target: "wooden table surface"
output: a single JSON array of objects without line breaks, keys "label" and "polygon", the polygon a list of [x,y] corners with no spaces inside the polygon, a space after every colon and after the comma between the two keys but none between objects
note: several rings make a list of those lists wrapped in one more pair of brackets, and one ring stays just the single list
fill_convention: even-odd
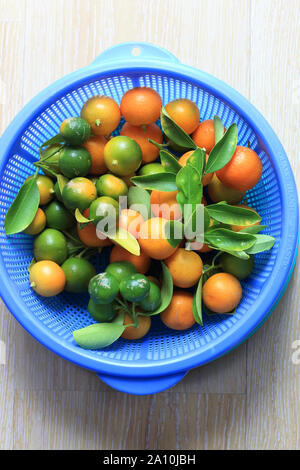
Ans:
[{"label": "wooden table surface", "polygon": [[[6,344],[6,365],[0,365],[0,449],[287,449],[300,448],[300,365],[292,363],[293,343],[300,339],[300,322],[298,294],[299,282],[299,263],[286,292],[269,320],[248,342],[220,360],[189,373],[183,381],[170,390],[153,396],[136,397],[114,391],[100,381],[95,374],[84,370],[58,357],[39,344],[21,328],[2,303],[0,312],[0,340]],[[107,47],[125,41],[148,41],[168,49],[183,62],[209,72],[228,83],[243,94],[265,115],[285,147],[296,177],[299,183],[300,65],[300,0],[50,0],[0,0],[0,132],[4,130],[24,104],[46,86],[66,74],[87,65]]]}]

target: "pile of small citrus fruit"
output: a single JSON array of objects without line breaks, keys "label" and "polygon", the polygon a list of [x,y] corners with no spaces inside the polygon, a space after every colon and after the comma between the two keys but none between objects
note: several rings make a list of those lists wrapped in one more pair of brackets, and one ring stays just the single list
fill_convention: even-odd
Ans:
[{"label": "pile of small citrus fruit", "polygon": [[[80,116],[69,117],[60,124],[60,133],[41,145],[35,174],[26,179],[6,215],[5,226],[7,236],[21,231],[34,236],[33,259],[29,267],[30,285],[38,295],[48,297],[58,295],[64,290],[75,294],[89,292],[90,298],[87,308],[96,323],[73,332],[74,339],[82,348],[97,349],[110,345],[121,336],[128,339],[141,339],[151,329],[151,316],[160,314],[161,321],[170,329],[183,330],[202,323],[202,303],[207,314],[233,314],[242,297],[241,281],[253,272],[255,254],[272,248],[275,239],[259,232],[264,229],[259,214],[245,203],[246,192],[258,183],[262,174],[262,164],[257,153],[248,146],[237,146],[238,132],[235,122],[227,130],[219,117],[201,121],[199,109],[193,101],[184,98],[171,101],[164,108],[160,95],[149,87],[138,87],[126,91],[119,105],[109,96],[93,96],[83,105]],[[110,262],[104,272],[96,273],[94,260],[103,255],[102,250],[110,250]],[[115,135],[123,115],[124,121],[119,134]],[[200,230],[196,222],[200,212],[202,222]]]}]

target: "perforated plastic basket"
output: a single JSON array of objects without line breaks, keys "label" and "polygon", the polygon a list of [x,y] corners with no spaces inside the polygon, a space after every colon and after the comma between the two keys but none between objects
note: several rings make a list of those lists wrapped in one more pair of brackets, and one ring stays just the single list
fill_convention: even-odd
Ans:
[{"label": "perforated plastic basket", "polygon": [[[27,331],[43,344],[57,354],[82,366],[96,371],[103,380],[114,388],[134,394],[145,394],[157,392],[172,386],[182,378],[189,369],[216,359],[240,344],[258,328],[275,306],[289,281],[296,258],[298,234],[298,199],[293,175],[286,155],[276,135],[262,116],[247,100],[234,90],[212,76],[190,67],[182,65],[174,56],[165,50],[146,43],[127,43],[110,48],[102,54],[88,67],[71,74],[45,89],[20,112],[6,131],[0,141],[1,171],[0,196],[1,202],[0,225],[0,293],[11,312]],[[246,195],[250,205],[257,209],[268,229],[264,232],[275,237],[276,242],[272,250],[255,256],[255,268],[251,276],[243,283],[243,298],[234,316],[216,316],[204,317],[204,327],[196,326],[184,332],[171,331],[163,326],[159,318],[155,318],[150,333],[141,341],[131,342],[121,339],[110,347],[97,351],[86,351],[77,346],[72,337],[73,331],[91,323],[87,308],[87,298],[64,293],[56,297],[47,299],[39,297],[30,289],[27,268],[32,258],[32,237],[22,234],[6,238],[4,230],[4,217],[24,179],[34,171],[33,162],[38,159],[38,149],[43,142],[58,132],[60,123],[67,117],[79,115],[82,104],[92,95],[105,94],[113,97],[119,104],[124,91],[135,86],[150,86],[158,91],[165,104],[174,98],[185,97],[194,100],[200,109],[202,119],[212,118],[216,114],[220,116],[227,127],[233,122],[237,123],[239,135],[239,144],[247,146],[248,140],[263,162],[263,174],[260,183]],[[100,270],[107,261],[103,258]]]}]

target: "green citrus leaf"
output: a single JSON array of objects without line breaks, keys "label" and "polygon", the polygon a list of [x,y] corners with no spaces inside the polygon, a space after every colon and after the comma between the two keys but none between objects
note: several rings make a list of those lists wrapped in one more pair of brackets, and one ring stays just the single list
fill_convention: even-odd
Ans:
[{"label": "green citrus leaf", "polygon": [[58,174],[57,177],[57,181],[60,192],[61,195],[63,190],[63,189],[66,184],[67,184],[69,180],[64,176],[60,174]]},{"label": "green citrus leaf", "polygon": [[198,148],[190,155],[190,156],[187,162],[187,165],[191,166],[197,170],[201,178],[202,178],[204,165],[206,157],[206,153],[204,149]]},{"label": "green citrus leaf", "polygon": [[227,229],[221,228],[210,230],[205,233],[205,242],[211,246],[222,251],[245,251],[251,248],[254,244],[256,240],[256,236],[251,234],[236,232]]},{"label": "green citrus leaf", "polygon": [[217,221],[231,225],[251,225],[261,221],[261,217],[255,212],[251,210],[245,208],[221,203],[223,204],[213,204],[206,207],[210,217]]},{"label": "green citrus leaf", "polygon": [[202,276],[201,276],[197,286],[197,288],[193,298],[193,305],[192,303],[193,314],[196,322],[202,326],[203,326],[202,313]]},{"label": "green citrus leaf", "polygon": [[65,141],[61,134],[57,134],[45,142],[41,145],[40,150],[42,150],[45,146],[49,146],[50,145],[64,143]]},{"label": "green citrus leaf", "polygon": [[91,219],[89,219],[84,216],[83,215],[77,207],[75,210],[75,218],[78,223],[83,224],[83,226],[89,224],[94,221]]},{"label": "green citrus leaf", "polygon": [[205,213],[204,209],[205,209],[204,205],[197,203],[193,210],[193,205],[185,205],[184,222],[184,233],[187,240],[191,240],[203,243],[204,242],[205,224]]},{"label": "green citrus leaf", "polygon": [[109,323],[99,323],[93,324],[81,329],[74,331],[73,334],[74,339],[79,346],[85,349],[101,349],[107,347],[113,343],[121,336],[125,329],[123,325],[116,322]]},{"label": "green citrus leaf", "polygon": [[161,264],[162,268],[162,272],[163,278],[162,276],[161,298],[161,303],[160,307],[156,310],[155,311],[148,314],[147,315],[147,316],[151,316],[156,315],[164,311],[169,305],[172,299],[173,295],[173,282],[172,277],[168,268],[162,261]]},{"label": "green citrus leaf", "polygon": [[128,207],[141,213],[145,220],[151,217],[151,213],[150,196],[149,192],[145,189],[141,188],[137,186],[131,186],[129,189],[127,197],[128,197]]},{"label": "green citrus leaf", "polygon": [[129,232],[126,230],[122,228],[118,227],[113,235],[113,233],[108,233],[104,234],[107,235],[109,239],[116,243],[122,247],[129,252],[137,256],[141,255],[140,254],[140,246],[138,242],[134,236]]},{"label": "green citrus leaf", "polygon": [[160,153],[160,157],[162,166],[167,170],[165,171],[172,173],[177,174],[178,172],[182,167],[178,162],[177,158],[174,156],[169,152],[165,150],[161,150]]},{"label": "green citrus leaf", "polygon": [[167,146],[167,144],[161,144],[149,138],[148,141],[160,150],[164,150]]},{"label": "green citrus leaf", "polygon": [[184,213],[184,204],[191,204],[195,205],[197,204],[201,204],[202,200],[203,189],[199,172],[192,166],[188,165],[181,168],[176,177],[176,184],[178,189],[177,200],[181,207]]},{"label": "green citrus leaf", "polygon": [[222,251],[227,253],[240,259],[246,260],[250,258],[250,256],[244,251],[232,251],[223,249]]},{"label": "green citrus leaf", "polygon": [[210,218],[209,214],[207,210],[207,207],[204,207],[204,229],[205,233],[209,228],[210,224]]},{"label": "green citrus leaf", "polygon": [[216,115],[214,118],[214,122],[215,140],[215,145],[221,140],[224,134],[224,132],[225,128],[221,119]]},{"label": "green citrus leaf", "polygon": [[32,268],[36,263],[35,257],[34,259],[33,257],[28,267],[28,270],[29,274]]},{"label": "green citrus leaf", "polygon": [[175,248],[179,245],[182,240],[184,236],[184,225],[178,220],[167,220],[164,227],[165,233],[166,238],[171,246]]},{"label": "green citrus leaf", "polygon": [[196,146],[191,137],[179,126],[173,121],[166,111],[164,107],[162,107],[161,112],[161,123],[162,129],[165,135],[173,142],[177,145],[191,149],[195,149]]},{"label": "green citrus leaf", "polygon": [[240,230],[240,232],[254,234],[256,234],[260,232],[266,228],[268,227],[265,225],[252,225],[248,227],[246,227]]},{"label": "green citrus leaf", "polygon": [[270,250],[273,246],[275,242],[275,238],[271,236],[262,234],[255,234],[257,235],[252,235],[254,236],[256,240],[252,247],[251,247],[247,249],[246,250],[248,254],[254,254]]},{"label": "green citrus leaf", "polygon": [[177,190],[176,181],[176,174],[167,172],[162,172],[164,173],[159,173],[141,176],[136,176],[131,178],[131,181],[137,186],[141,188],[150,190],[169,191],[173,191]]},{"label": "green citrus leaf", "polygon": [[228,129],[222,138],[214,147],[210,153],[206,166],[205,173],[211,173],[216,171],[224,167],[231,159],[236,149],[238,135],[237,126],[234,122]]},{"label": "green citrus leaf", "polygon": [[6,235],[11,235],[23,231],[30,225],[34,218],[38,209],[40,200],[40,195],[36,180],[36,176],[34,176],[24,182],[11,206],[5,216],[5,231]]}]

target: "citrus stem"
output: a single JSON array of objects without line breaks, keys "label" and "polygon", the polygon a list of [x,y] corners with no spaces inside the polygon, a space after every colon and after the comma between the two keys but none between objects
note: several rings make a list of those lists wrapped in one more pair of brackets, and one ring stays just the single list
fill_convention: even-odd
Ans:
[{"label": "citrus stem", "polygon": [[89,247],[87,247],[83,249],[76,257],[78,258],[82,258],[82,257],[89,249]]},{"label": "citrus stem", "polygon": [[127,313],[131,316],[132,313],[129,308],[128,305],[127,305],[118,298],[115,299],[115,300]]},{"label": "citrus stem", "polygon": [[101,121],[102,120],[98,119],[95,121],[95,124],[98,128],[101,124]]},{"label": "citrus stem", "polygon": [[221,264],[215,265],[214,264],[212,265],[208,268],[204,270],[203,269],[203,274],[205,274],[209,272],[209,271],[213,269],[217,269],[222,267]]},{"label": "citrus stem", "polygon": [[215,255],[215,256],[212,261],[212,265],[214,266],[217,259],[222,253],[221,251],[219,252]]},{"label": "citrus stem", "polygon": [[138,323],[137,316],[135,310],[135,304],[133,301],[132,306],[132,315],[135,325],[136,329],[138,327]]},{"label": "citrus stem", "polygon": [[67,231],[63,231],[64,235],[71,239],[73,241],[77,243],[79,247],[80,244],[83,248],[85,246],[79,241],[81,240],[79,240],[74,237],[69,233]]},{"label": "citrus stem", "polygon": [[44,162],[45,161],[46,161],[57,153],[59,153],[62,148],[66,146],[64,145],[60,145],[59,149],[54,151],[54,152],[49,155],[45,157],[41,156],[41,153],[40,156],[40,161]]},{"label": "citrus stem", "polygon": [[30,284],[30,288],[31,286],[32,288],[36,287],[36,283],[35,282],[31,282]]},{"label": "citrus stem", "polygon": [[118,298],[115,299],[115,300],[129,315],[133,320],[134,322],[135,323],[130,326],[138,327],[138,323],[137,318],[135,311],[135,303],[132,303],[132,310],[130,310],[129,306],[123,302]]}]

